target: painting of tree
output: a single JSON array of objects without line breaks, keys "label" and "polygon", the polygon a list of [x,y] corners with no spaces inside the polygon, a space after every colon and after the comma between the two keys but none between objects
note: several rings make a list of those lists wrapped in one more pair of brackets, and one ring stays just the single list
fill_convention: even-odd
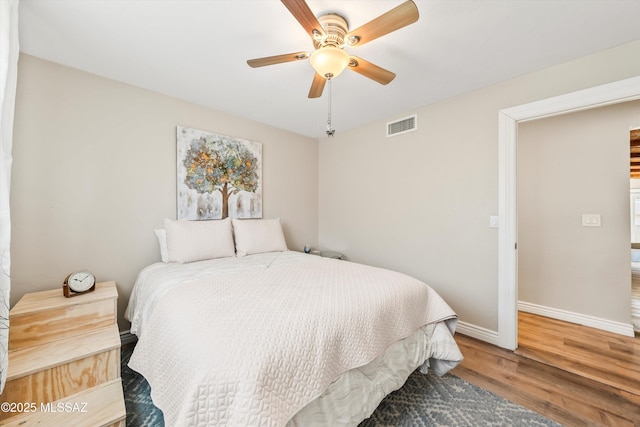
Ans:
[{"label": "painting of tree", "polygon": [[262,216],[261,183],[261,144],[259,143],[199,130],[177,126],[178,142],[178,218],[193,219],[220,219],[228,217],[258,218]]}]

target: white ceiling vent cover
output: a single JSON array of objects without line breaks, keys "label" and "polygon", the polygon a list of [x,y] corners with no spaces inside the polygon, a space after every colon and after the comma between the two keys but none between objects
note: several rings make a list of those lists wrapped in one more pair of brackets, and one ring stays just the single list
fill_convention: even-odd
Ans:
[{"label": "white ceiling vent cover", "polygon": [[417,130],[417,114],[392,122],[387,123],[387,132],[386,136],[389,137],[398,135]]}]

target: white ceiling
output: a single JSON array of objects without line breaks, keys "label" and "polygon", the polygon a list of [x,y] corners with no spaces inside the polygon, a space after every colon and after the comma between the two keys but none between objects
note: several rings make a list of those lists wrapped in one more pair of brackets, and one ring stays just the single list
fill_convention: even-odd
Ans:
[{"label": "white ceiling", "polygon": [[[246,64],[247,59],[314,49],[310,38],[279,0],[21,0],[19,30],[21,51],[31,55],[312,137],[324,137],[328,105],[328,84],[321,99],[307,99],[314,72],[306,60],[253,69]],[[399,117],[427,104],[632,41],[640,39],[640,0],[415,0],[421,16],[418,22],[357,48],[346,48],[349,52],[397,73],[395,80],[385,87],[348,69],[333,81],[333,127],[339,132],[378,120]],[[404,0],[307,0],[315,15],[331,12],[343,14],[352,30],[400,4]]]}]

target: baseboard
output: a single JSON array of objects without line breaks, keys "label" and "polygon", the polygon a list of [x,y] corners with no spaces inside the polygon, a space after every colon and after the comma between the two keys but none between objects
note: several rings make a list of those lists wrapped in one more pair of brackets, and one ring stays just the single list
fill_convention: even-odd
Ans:
[{"label": "baseboard", "polygon": [[498,332],[494,331],[471,324],[466,322],[458,321],[456,329],[456,333],[458,333],[498,346]]},{"label": "baseboard", "polygon": [[123,346],[129,344],[134,343],[137,341],[137,337],[128,330],[120,332],[120,337],[121,345]]},{"label": "baseboard", "polygon": [[518,310],[551,318],[578,324],[630,337],[634,337],[634,330],[633,325],[609,320],[549,307],[543,306],[522,301],[518,301]]}]

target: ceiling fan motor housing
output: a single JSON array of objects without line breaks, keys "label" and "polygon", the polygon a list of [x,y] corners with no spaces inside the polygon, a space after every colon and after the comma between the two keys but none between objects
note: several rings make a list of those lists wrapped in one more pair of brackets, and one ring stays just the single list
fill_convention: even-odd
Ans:
[{"label": "ceiling fan motor housing", "polygon": [[326,37],[314,40],[314,45],[316,49],[323,47],[328,45],[343,48],[345,44],[345,38],[348,31],[348,25],[345,18],[337,14],[331,13],[319,17],[318,21],[321,25],[326,35]]}]

